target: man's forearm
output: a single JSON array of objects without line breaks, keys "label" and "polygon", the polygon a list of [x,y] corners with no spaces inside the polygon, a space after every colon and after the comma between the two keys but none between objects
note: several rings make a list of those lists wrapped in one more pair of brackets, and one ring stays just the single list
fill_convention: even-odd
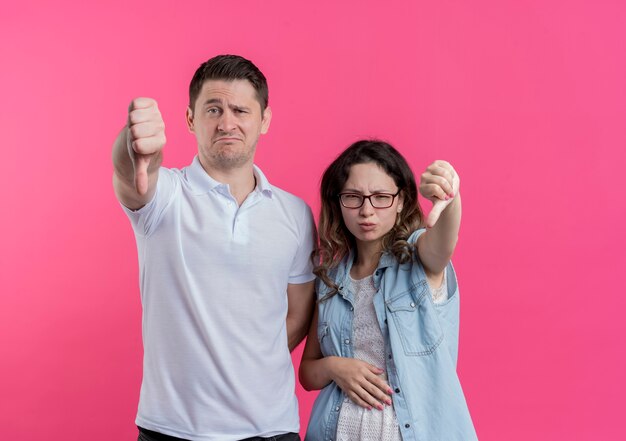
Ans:
[{"label": "man's forearm", "polygon": [[290,319],[289,316],[286,321],[288,340],[289,351],[291,352],[302,342],[304,338],[307,334],[310,322],[305,323],[301,320]]}]

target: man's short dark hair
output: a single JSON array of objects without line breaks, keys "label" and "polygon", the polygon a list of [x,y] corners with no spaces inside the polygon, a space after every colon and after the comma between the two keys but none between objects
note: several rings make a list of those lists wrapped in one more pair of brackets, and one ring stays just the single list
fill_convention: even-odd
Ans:
[{"label": "man's short dark hair", "polygon": [[250,61],[238,55],[218,55],[203,63],[196,71],[191,81],[189,88],[189,107],[193,110],[196,101],[204,83],[208,80],[222,80],[226,81],[241,80],[248,80],[254,88],[263,112],[268,106],[268,88],[266,79],[262,72]]}]

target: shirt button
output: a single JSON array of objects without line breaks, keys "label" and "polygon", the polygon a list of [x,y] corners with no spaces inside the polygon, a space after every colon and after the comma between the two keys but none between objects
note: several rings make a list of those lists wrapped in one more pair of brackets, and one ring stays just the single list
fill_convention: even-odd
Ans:
[{"label": "shirt button", "polygon": [[376,276],[379,276],[380,274],[380,270],[377,270],[375,273]]},{"label": "shirt button", "polygon": [[350,342],[350,340],[349,339],[345,339],[344,343],[345,341],[345,344],[349,344]]},{"label": "shirt button", "polygon": [[415,303],[413,302],[412,301],[410,305],[413,309],[415,307]]},{"label": "shirt button", "polygon": [[398,388],[396,388],[395,391],[395,393],[400,393],[400,389]]},{"label": "shirt button", "polygon": [[408,424],[405,424],[405,428],[410,428],[410,424],[406,423]]},{"label": "shirt button", "polygon": [[350,307],[350,311],[353,311],[354,309],[354,307]]},{"label": "shirt button", "polygon": [[340,409],[341,408],[337,406],[335,409],[335,411],[339,411]]}]

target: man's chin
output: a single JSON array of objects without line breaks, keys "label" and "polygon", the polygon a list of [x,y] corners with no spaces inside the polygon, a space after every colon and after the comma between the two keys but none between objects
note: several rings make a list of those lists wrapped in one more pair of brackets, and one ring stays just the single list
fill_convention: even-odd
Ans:
[{"label": "man's chin", "polygon": [[213,162],[215,166],[221,169],[226,170],[240,168],[247,165],[253,161],[251,156],[236,155],[222,154],[213,158]]}]

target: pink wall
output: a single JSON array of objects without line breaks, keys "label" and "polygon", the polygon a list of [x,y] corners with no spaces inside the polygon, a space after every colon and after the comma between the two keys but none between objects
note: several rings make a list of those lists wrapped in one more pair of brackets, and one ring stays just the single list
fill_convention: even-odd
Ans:
[{"label": "pink wall", "polygon": [[[198,64],[217,53],[239,53],[254,60],[268,76],[274,117],[270,132],[259,144],[258,161],[273,182],[303,197],[317,210],[317,185],[323,167],[346,145],[362,136],[384,137],[400,148],[418,172],[437,157],[451,161],[461,173],[464,213],[461,239],[455,259],[462,290],[462,320],[459,370],[480,440],[626,440],[623,397],[626,390],[625,291],[619,274],[626,268],[624,223],[626,211],[621,185],[626,156],[626,4],[622,1],[353,1],[349,2],[207,1],[106,1],[104,6],[62,1],[3,4],[0,16],[0,113],[2,148],[0,239],[0,438],[10,440],[82,440],[94,426],[102,431],[91,440],[131,440],[140,382],[142,355],[136,250],[130,225],[115,201],[111,186],[110,144],[124,121],[128,100],[139,95],[156,97],[167,124],[166,166],[184,167],[196,148],[184,125],[187,84]],[[304,427],[314,395],[299,391]]]}]

